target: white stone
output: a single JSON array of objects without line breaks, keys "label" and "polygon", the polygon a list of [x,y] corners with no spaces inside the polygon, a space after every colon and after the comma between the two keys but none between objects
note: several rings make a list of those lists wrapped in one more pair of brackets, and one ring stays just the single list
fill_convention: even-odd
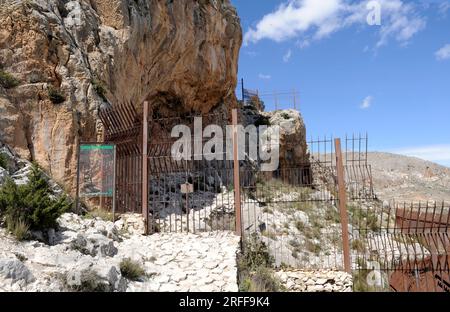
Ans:
[{"label": "white stone", "polygon": [[23,263],[18,260],[14,259],[12,260],[8,259],[0,260],[0,276],[6,279],[11,279],[13,283],[22,280],[27,284],[33,282],[35,279],[33,275],[27,267]]}]

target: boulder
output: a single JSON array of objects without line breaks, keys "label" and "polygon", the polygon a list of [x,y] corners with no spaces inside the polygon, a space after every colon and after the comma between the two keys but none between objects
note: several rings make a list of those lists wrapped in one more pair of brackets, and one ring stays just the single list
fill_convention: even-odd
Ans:
[{"label": "boulder", "polygon": [[27,267],[20,261],[16,259],[10,260],[12,259],[2,259],[0,262],[0,276],[7,279],[11,279],[13,283],[20,281],[24,281],[27,284],[33,282],[35,279],[33,275]]}]

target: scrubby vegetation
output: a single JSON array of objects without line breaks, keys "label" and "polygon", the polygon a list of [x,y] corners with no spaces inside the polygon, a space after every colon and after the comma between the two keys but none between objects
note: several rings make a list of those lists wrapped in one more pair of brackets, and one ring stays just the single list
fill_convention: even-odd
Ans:
[{"label": "scrubby vegetation", "polygon": [[278,292],[284,290],[279,280],[274,275],[273,267],[274,259],[270,254],[265,244],[255,235],[253,235],[244,240],[242,254],[239,255],[238,259],[239,281],[239,287],[241,292]]},{"label": "scrubby vegetation", "polygon": [[22,185],[17,185],[13,180],[9,179],[6,182],[0,189],[0,217],[4,222],[9,231],[19,239],[25,239],[28,235],[28,230],[43,230],[57,227],[57,218],[70,208],[70,203],[66,197],[57,198],[53,196],[47,179],[40,169],[34,164],[29,175],[29,183]]},{"label": "scrubby vegetation", "polygon": [[5,154],[4,153],[0,153],[0,167],[4,169],[9,169],[7,168],[8,166],[8,160]]},{"label": "scrubby vegetation", "polygon": [[106,101],[106,92],[107,92],[105,87],[103,83],[103,82],[98,79],[93,79],[91,83],[95,91],[102,99]]},{"label": "scrubby vegetation", "polygon": [[10,89],[16,87],[20,84],[19,80],[9,73],[5,71],[1,70],[0,71],[0,84],[3,88],[8,89]]},{"label": "scrubby vegetation", "polygon": [[105,221],[109,221],[113,222],[114,218],[113,214],[112,213],[102,209],[96,209],[89,211],[83,215],[83,218],[88,219],[93,219],[98,218]]},{"label": "scrubby vegetation", "polygon": [[121,275],[130,280],[135,281],[144,276],[145,276],[145,271],[142,267],[141,264],[128,258],[126,258],[121,261],[120,266]]},{"label": "scrubby vegetation", "polygon": [[280,114],[283,119],[287,120],[291,118],[289,114],[285,112],[283,112]]},{"label": "scrubby vegetation", "polygon": [[62,91],[53,87],[49,87],[48,90],[48,94],[49,98],[53,104],[60,104],[66,101],[66,98]]},{"label": "scrubby vegetation", "polygon": [[99,275],[93,270],[87,269],[89,270],[82,271],[80,275],[76,280],[72,280],[70,274],[66,274],[68,275],[63,278],[64,283],[69,290],[77,292],[108,292],[110,287],[105,283],[103,281]]},{"label": "scrubby vegetation", "polygon": [[376,214],[375,210],[372,209],[354,205],[349,205],[348,208],[350,220],[350,223],[355,226],[362,229],[367,229],[375,232],[380,229],[380,222]]}]

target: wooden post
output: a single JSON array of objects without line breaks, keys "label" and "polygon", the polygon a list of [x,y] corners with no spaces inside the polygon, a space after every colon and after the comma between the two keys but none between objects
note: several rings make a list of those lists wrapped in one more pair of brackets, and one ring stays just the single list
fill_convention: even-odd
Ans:
[{"label": "wooden post", "polygon": [[148,235],[149,231],[149,224],[148,220],[149,218],[148,199],[148,109],[149,109],[147,100],[146,102],[145,100],[143,110],[143,131],[142,154],[142,212],[144,221],[145,229],[145,235]]},{"label": "wooden post", "polygon": [[350,250],[348,227],[347,198],[345,182],[343,160],[341,148],[341,141],[338,137],[335,141],[336,165],[337,170],[338,188],[339,206],[341,222],[342,234],[343,249],[344,257],[344,268],[347,273],[351,273]]},{"label": "wooden post", "polygon": [[238,120],[237,109],[233,109],[232,112],[233,136],[233,158],[234,162],[233,166],[234,172],[234,197],[235,205],[236,227],[236,235],[242,236],[241,208],[240,183],[240,169],[238,155],[238,126],[237,128]]}]

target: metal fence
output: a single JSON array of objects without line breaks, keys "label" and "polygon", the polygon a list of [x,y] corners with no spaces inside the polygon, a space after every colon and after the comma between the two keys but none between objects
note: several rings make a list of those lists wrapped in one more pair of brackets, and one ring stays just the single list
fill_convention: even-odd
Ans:
[{"label": "metal fence", "polygon": [[[294,166],[280,169],[274,172],[256,172],[249,170],[241,172],[244,178],[241,182],[242,191],[242,215],[244,230],[244,237],[252,237],[255,232],[267,246],[269,251],[274,258],[276,267],[289,267],[305,270],[327,269],[338,270],[344,270],[344,250],[345,242],[343,238],[341,214],[339,203],[340,199],[338,185],[335,139],[325,137],[309,140],[308,145],[309,156],[307,160]],[[346,175],[354,182],[352,187],[347,187],[349,200],[360,198],[368,199],[372,198],[372,179],[368,177],[371,173],[367,166],[367,150],[363,149],[354,150],[347,146],[347,151],[343,155],[346,171],[355,173]],[[367,137],[354,137],[351,146],[366,146]],[[355,156],[361,152],[365,155]]]},{"label": "metal fence", "polygon": [[349,210],[352,232],[351,244],[352,248],[352,262],[355,279],[355,290],[362,291],[399,291],[404,292],[419,291],[448,292],[450,288],[450,266],[449,213],[450,207],[448,203],[427,202],[423,203],[389,203],[373,202],[369,203],[359,202],[350,204]]},{"label": "metal fence", "polygon": [[[101,110],[100,115],[105,127],[105,141],[114,143],[117,147],[116,184],[117,212],[142,212],[149,232],[168,232],[235,231],[244,238],[256,236],[266,244],[278,267],[287,266],[305,270],[327,269],[353,271],[355,290],[434,291],[449,291],[449,204],[423,203],[413,204],[383,203],[376,198],[373,187],[371,166],[368,161],[368,135],[346,136],[341,147],[340,141],[330,137],[311,139],[308,143],[307,157],[297,163],[282,166],[274,172],[264,172],[250,160],[237,160],[235,153],[229,158],[227,146],[236,144],[237,137],[227,137],[223,147],[223,160],[207,161],[202,158],[189,160],[177,161],[172,158],[171,149],[176,139],[170,135],[174,125],[186,125],[190,132],[192,141],[202,146],[209,138],[197,138],[194,127],[196,115],[161,118],[157,114],[149,113],[145,105],[142,113],[127,105]],[[226,134],[228,124],[237,125],[238,120],[228,110],[202,116],[201,131],[211,124],[218,125]]]}]

